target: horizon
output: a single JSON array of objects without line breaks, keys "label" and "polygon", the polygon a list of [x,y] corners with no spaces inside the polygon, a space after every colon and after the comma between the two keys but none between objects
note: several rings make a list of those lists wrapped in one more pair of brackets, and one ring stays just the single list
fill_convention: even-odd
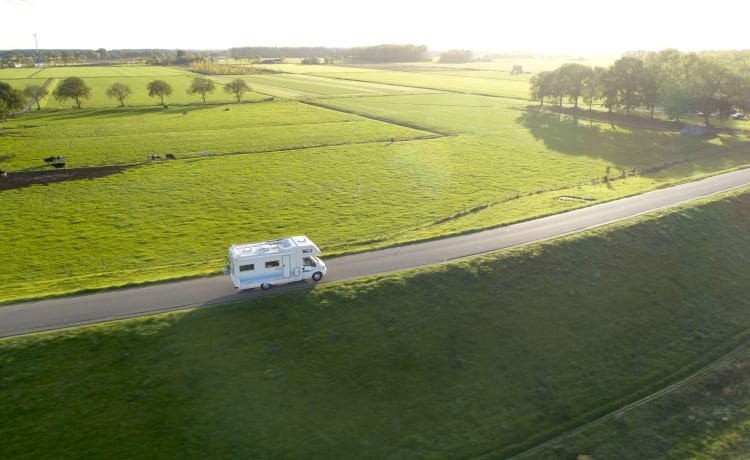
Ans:
[{"label": "horizon", "polygon": [[282,6],[264,4],[252,6],[236,0],[220,0],[203,9],[184,9],[177,6],[140,0],[131,0],[127,8],[94,20],[84,12],[104,11],[99,2],[88,0],[0,0],[2,16],[15,18],[0,30],[0,50],[96,50],[102,48],[109,50],[145,49],[220,50],[243,47],[306,47],[347,48],[385,44],[425,45],[431,50],[469,49],[476,53],[488,52],[579,56],[614,55],[636,50],[653,51],[674,48],[682,52],[750,49],[750,34],[743,33],[743,12],[750,10],[745,2],[728,0],[713,8],[695,8],[674,0],[658,2],[631,0],[628,8],[614,14],[598,1],[580,0],[566,3],[544,0],[530,4],[493,5],[489,2],[474,0],[439,2],[382,0],[374,10],[363,4],[355,9],[342,0],[323,0],[313,3],[294,0]]}]

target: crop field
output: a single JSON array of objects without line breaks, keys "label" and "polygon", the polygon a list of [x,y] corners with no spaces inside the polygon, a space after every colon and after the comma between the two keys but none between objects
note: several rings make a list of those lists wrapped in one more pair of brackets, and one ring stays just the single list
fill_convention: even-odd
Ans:
[{"label": "crop field", "polygon": [[[750,379],[747,360],[750,295],[749,188],[691,205],[550,242],[420,269],[242,301],[227,305],[0,340],[0,437],[6,457],[111,458],[504,458],[527,452],[527,458],[665,459],[670,458],[741,458],[746,454]],[[611,412],[675,383],[739,348],[742,359],[727,359],[717,371],[613,416]],[[557,440],[540,451],[527,451],[548,440]],[[565,434],[581,426],[589,428],[582,433]]]},{"label": "crop field", "polygon": [[[481,80],[481,70],[451,69],[441,75],[433,68],[416,66],[421,72],[364,69],[368,82],[323,77],[317,66],[297,66],[299,73],[241,76],[262,92],[246,94],[247,102],[235,103],[220,88],[205,105],[184,94],[191,73],[158,67],[116,67],[50,68],[24,74],[16,69],[1,69],[0,79],[21,87],[33,80],[82,75],[87,83],[98,88],[81,110],[52,108],[49,99],[41,111],[16,115],[0,126],[0,168],[17,173],[38,175],[29,187],[0,189],[4,205],[0,236],[14,248],[0,268],[0,302],[218,272],[228,244],[306,233],[329,255],[477,230],[566,210],[745,165],[747,134],[736,130],[710,140],[684,139],[673,130],[647,130],[535,111],[537,107],[517,99],[464,93],[466,81]],[[102,93],[114,81],[137,82],[144,92],[120,109]],[[168,109],[145,96],[145,81],[165,79],[176,88]],[[44,179],[54,171],[41,160],[54,154],[66,157],[66,169],[56,173],[93,177],[89,180]],[[482,84],[498,88],[498,94],[517,92],[493,67]],[[431,80],[457,84],[449,90],[425,90],[422,83]],[[97,169],[115,164],[127,169],[102,178]],[[655,167],[660,171],[634,175],[623,172]],[[235,77],[216,76],[218,84]],[[339,75],[341,68],[331,67],[330,75]],[[471,78],[453,75],[470,70]],[[166,153],[178,160],[165,162]]]}]

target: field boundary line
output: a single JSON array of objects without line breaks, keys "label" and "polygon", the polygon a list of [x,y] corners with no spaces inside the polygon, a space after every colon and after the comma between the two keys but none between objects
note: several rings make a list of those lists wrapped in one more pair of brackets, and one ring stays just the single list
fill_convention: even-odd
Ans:
[{"label": "field boundary line", "polygon": [[444,132],[434,129],[410,123],[363,113],[347,109],[340,108],[316,101],[300,101],[300,103],[321,108],[335,111],[351,115],[355,115],[377,121],[417,130],[431,133],[443,137],[447,137],[455,135],[455,134]]}]

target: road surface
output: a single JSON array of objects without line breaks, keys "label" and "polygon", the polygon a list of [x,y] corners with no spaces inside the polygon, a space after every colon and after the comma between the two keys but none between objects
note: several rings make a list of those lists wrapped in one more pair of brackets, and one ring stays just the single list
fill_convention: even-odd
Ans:
[{"label": "road surface", "polygon": [[[327,259],[328,273],[321,284],[412,268],[550,239],[637,216],[750,184],[750,168],[676,186],[543,218],[480,232],[422,243]],[[297,284],[274,288],[270,291],[236,291],[227,276],[211,277],[70,297],[18,304],[0,307],[0,337],[9,336],[113,320],[255,297],[286,290],[297,289],[308,284]]]}]

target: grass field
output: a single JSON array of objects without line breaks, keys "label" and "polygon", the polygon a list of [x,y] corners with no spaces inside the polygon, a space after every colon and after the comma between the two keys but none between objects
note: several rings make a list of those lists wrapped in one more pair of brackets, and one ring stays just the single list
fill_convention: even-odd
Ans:
[{"label": "grass field", "polygon": [[[750,189],[695,205],[548,243],[424,269],[251,300],[223,306],[0,340],[0,440],[8,458],[74,457],[309,458],[502,458],[525,450],[677,381],[739,346],[750,346],[748,331],[750,234]],[[742,429],[748,425],[747,373],[740,360],[734,367],[626,413],[531,458],[573,458],[587,453],[598,459],[709,457],[713,454],[743,455]]]},{"label": "grass field", "polygon": [[[532,458],[733,458],[746,453],[750,380],[744,353],[655,400],[592,423],[597,418],[681,379],[730,352],[748,347],[749,189],[693,206],[550,243],[424,269],[216,307],[0,340],[0,456],[9,458],[176,457],[205,458],[502,458],[550,441],[528,454]],[[672,125],[586,112],[545,113],[527,101],[529,74],[509,76],[513,64],[532,72],[558,67],[559,62],[510,60],[449,66],[433,63],[365,67],[279,65],[274,75],[243,75],[253,88],[238,105],[220,86],[235,76],[212,76],[218,86],[205,105],[185,92],[193,75],[182,69],[127,66],[0,70],[0,80],[18,87],[79,75],[93,88],[81,111],[47,97],[40,111],[16,115],[0,126],[0,169],[37,177],[40,183],[22,188],[1,188],[0,238],[9,246],[0,265],[0,303],[219,272],[229,244],[306,233],[328,256],[473,231],[571,209],[747,166],[748,130],[741,122],[728,122],[714,139],[683,138]],[[54,172],[41,159],[63,154],[70,177],[120,164],[122,172],[84,180],[44,179]],[[176,88],[165,109],[146,94],[146,83],[163,78]],[[134,92],[123,109],[103,93],[114,81],[129,84]],[[169,153],[178,160],[148,161],[147,156]]]},{"label": "grass field", "polygon": [[[420,89],[422,79],[434,79],[436,68],[415,66],[420,72],[365,69],[372,82],[333,79],[299,73],[243,76],[266,93],[247,96],[250,103],[196,104],[192,99],[165,109],[141,94],[140,104],[116,109],[110,99],[93,97],[83,110],[46,109],[16,116],[0,127],[0,167],[10,171],[45,172],[44,157],[63,154],[69,168],[126,165],[134,166],[121,174],[84,181],[67,181],[3,191],[4,208],[0,236],[14,247],[0,268],[1,302],[218,272],[229,244],[306,233],[329,255],[483,229],[649,190],[663,185],[747,165],[743,132],[727,132],[712,140],[684,139],[673,131],[636,129],[536,112],[517,99]],[[76,71],[103,88],[115,80],[142,82],[161,77],[176,86],[190,81],[188,72],[174,69],[124,66],[38,69],[31,74],[3,68],[0,77],[22,87],[26,78],[62,78]],[[622,170],[651,168],[666,163],[672,166],[655,173],[601,183],[604,174],[617,178]],[[474,81],[482,71],[456,67],[444,72],[451,80],[468,71]],[[503,87],[498,68],[487,69],[487,84]],[[148,155],[164,156],[174,154],[179,162],[147,161]],[[397,86],[379,82],[397,74],[403,77]],[[280,99],[285,90],[294,100],[267,100],[270,95]],[[317,66],[297,66],[307,71],[320,72]]]},{"label": "grass field", "polygon": [[164,108],[140,107],[117,109],[94,109],[33,113],[8,124],[0,153],[6,160],[3,164],[9,169],[18,170],[47,167],[42,159],[51,155],[65,155],[69,167],[79,167],[142,163],[152,154],[158,154],[163,158],[168,152],[180,158],[199,157],[204,150],[216,155],[278,151],[332,145],[382,141],[393,137],[408,138],[430,135],[429,133],[298,103],[281,101],[270,104],[248,104],[214,105]]}]

